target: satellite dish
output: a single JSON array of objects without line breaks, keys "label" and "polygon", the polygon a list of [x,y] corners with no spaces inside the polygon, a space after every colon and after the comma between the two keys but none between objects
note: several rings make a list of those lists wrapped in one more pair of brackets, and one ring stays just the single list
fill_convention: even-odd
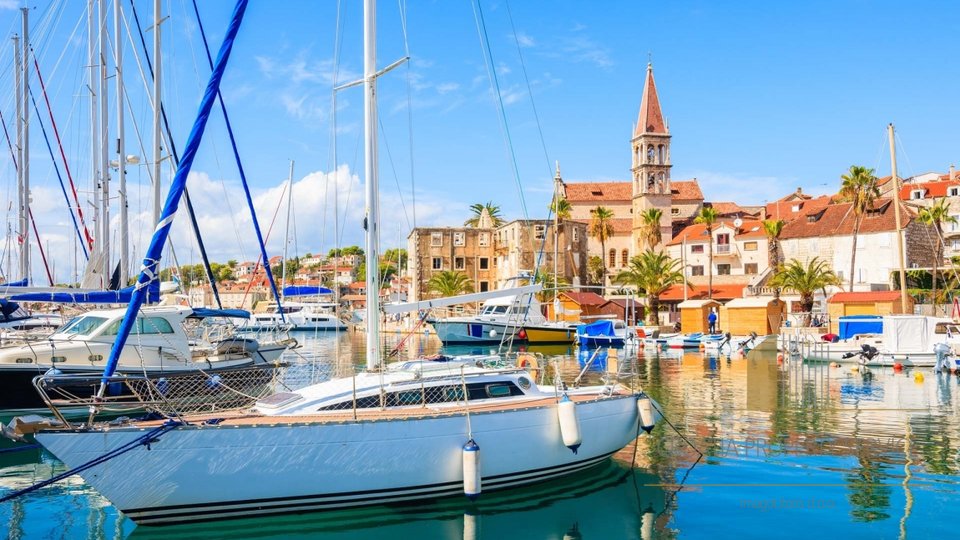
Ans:
[{"label": "satellite dish", "polygon": [[743,224],[743,220],[739,218],[737,218],[733,221],[733,225],[737,228],[740,228]]}]

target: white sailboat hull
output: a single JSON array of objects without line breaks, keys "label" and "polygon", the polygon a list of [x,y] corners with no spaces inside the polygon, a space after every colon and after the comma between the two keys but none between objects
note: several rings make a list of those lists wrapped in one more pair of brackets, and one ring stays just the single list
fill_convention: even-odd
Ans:
[{"label": "white sailboat hull", "polygon": [[[83,478],[128,516],[139,524],[163,524],[349,507],[462,494],[463,484],[462,447],[469,438],[467,418],[461,412],[431,417],[295,424],[277,418],[277,423],[236,426],[188,425],[166,432],[148,449],[142,446],[82,473]],[[563,445],[556,404],[471,414],[472,436],[480,447],[483,490],[490,490],[540,481],[593,466],[628,444],[638,433],[637,396],[624,395],[577,403],[582,442],[577,455]],[[69,466],[73,468],[145,435],[145,429],[118,428],[101,431],[50,431],[37,434],[37,440]]]}]

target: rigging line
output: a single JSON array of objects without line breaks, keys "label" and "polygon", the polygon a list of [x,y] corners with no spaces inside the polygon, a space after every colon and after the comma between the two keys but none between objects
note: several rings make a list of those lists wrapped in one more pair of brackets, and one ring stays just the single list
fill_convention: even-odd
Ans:
[{"label": "rigging line", "polygon": [[398,191],[400,203],[408,227],[410,227],[410,218],[404,200],[402,188],[401,188],[398,174],[393,160],[392,155],[380,114],[378,112],[378,124],[383,137],[384,148],[385,148]]},{"label": "rigging line", "polygon": [[[247,285],[241,304],[245,303],[248,294],[256,280],[256,276],[261,266],[269,266],[269,261],[268,259],[264,265],[264,260],[260,254],[258,258],[251,274],[251,278]],[[266,241],[269,241],[274,225],[278,216],[279,210],[286,192],[287,183],[285,182],[282,189],[278,203],[276,207],[266,234]]]},{"label": "rigging line", "polygon": [[[68,194],[52,147],[33,93],[31,88],[29,94],[33,105],[37,115],[37,119],[56,174],[70,215],[74,226],[75,231],[82,247],[85,259],[89,260],[89,256],[85,244],[83,235],[78,224],[77,217],[72,210],[70,198]],[[70,181],[71,186],[74,190],[74,196],[76,199],[76,191],[73,187],[73,182]]]},{"label": "rigging line", "polygon": [[499,81],[493,61],[492,52],[481,5],[479,0],[470,3],[474,8],[474,15],[478,33],[481,43],[481,48],[484,55],[484,62],[488,72],[488,76],[493,84],[496,95],[495,103],[497,104],[501,128],[504,134],[508,160],[511,164],[518,191],[522,211],[525,221],[529,221],[529,217],[522,187],[518,165],[515,154],[504,105]]},{"label": "rigging line", "polygon": [[[34,53],[34,66],[46,105],[52,128],[59,150],[60,154],[76,206],[77,217],[70,212],[79,236],[80,231],[77,225],[77,218],[82,226],[84,235],[80,236],[81,242],[84,246],[84,252],[85,258],[89,259],[87,249],[93,249],[93,239],[85,222],[76,187],[71,173],[57,125],[54,117],[44,81],[42,76],[36,56]],[[56,165],[56,161],[51,148],[51,156],[59,179],[60,172]],[[41,120],[40,125],[49,148],[49,141]],[[37,108],[38,121],[41,114]],[[67,204],[70,209],[70,201],[67,197]],[[31,89],[31,99],[33,100],[33,94]],[[62,178],[60,178],[62,187]],[[36,105],[34,100],[35,110]]]},{"label": "rigging line", "polygon": [[[223,115],[227,131],[251,214],[252,220],[259,244],[261,255],[265,261],[269,261],[266,251],[261,230],[242,163],[232,127],[222,94],[218,87],[216,97]],[[213,69],[213,61],[203,25],[199,12],[196,0],[192,0],[195,15],[211,70]],[[284,312],[281,306],[281,297],[276,285],[272,271],[267,263],[266,273],[278,307],[282,323],[286,323]]]},{"label": "rigging line", "polygon": [[900,151],[908,165],[908,170],[912,171],[913,174],[916,174],[917,169],[915,169],[909,156],[906,151],[905,145],[899,135],[899,132],[895,131],[895,135],[896,141],[900,148]]},{"label": "rigging line", "polygon": [[[200,232],[195,210],[189,192],[189,188],[184,187],[184,201],[187,208],[195,239],[199,248],[206,276],[211,286],[211,290],[218,308],[222,308],[222,305],[216,280]],[[162,99],[159,104],[153,104],[153,106],[159,106],[164,127],[165,140],[170,150],[175,166],[179,167],[180,160]],[[134,0],[130,0],[131,9],[138,31],[145,61],[152,81],[154,75],[153,66],[139,19]],[[155,179],[158,183],[161,179]]]},{"label": "rigging line", "polygon": [[[412,218],[412,228],[416,228],[416,191],[414,149],[412,101],[412,61],[406,62],[405,79],[406,84],[408,123],[408,144],[410,171]],[[411,58],[409,46],[407,26],[407,7],[406,0],[398,0],[400,7],[400,14],[404,45],[405,55],[406,58]]]},{"label": "rigging line", "polygon": [[505,4],[507,13],[517,50],[523,76],[527,89],[531,104],[532,111],[534,115],[540,141],[547,167],[548,175],[552,177],[553,172],[546,144],[541,122],[535,102],[522,50],[512,14],[509,0],[505,0]]},{"label": "rigging line", "polygon": [[[334,199],[333,218],[334,231],[333,236],[333,248],[339,251],[341,231],[339,213],[339,173],[337,119],[337,87],[339,83],[343,34],[343,28],[346,13],[342,8],[342,1],[338,0],[336,9],[333,78],[331,96],[331,146],[332,168],[334,172],[333,195]],[[339,304],[339,287],[334,295]],[[326,207],[324,213],[324,226],[326,223]]]}]

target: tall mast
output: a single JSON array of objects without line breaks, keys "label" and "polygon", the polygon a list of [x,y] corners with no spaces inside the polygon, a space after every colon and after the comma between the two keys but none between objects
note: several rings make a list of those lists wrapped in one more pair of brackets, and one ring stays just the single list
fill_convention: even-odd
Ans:
[{"label": "tall mast", "polygon": [[153,204],[152,223],[159,223],[161,208],[161,167],[162,151],[161,128],[161,73],[162,69],[161,52],[161,0],[154,0],[153,51],[153,139]]},{"label": "tall mast", "polygon": [[23,138],[22,155],[20,166],[22,173],[23,220],[24,232],[21,255],[21,263],[23,267],[23,277],[30,281],[31,274],[30,225],[30,188],[29,145],[30,110],[29,105],[30,96],[29,77],[29,29],[28,22],[29,8],[21,8],[22,18],[22,37],[21,46],[22,70],[23,128]]},{"label": "tall mast", "polygon": [[287,263],[291,214],[292,201],[294,162],[295,161],[291,160],[288,180],[287,197],[286,229],[284,239],[284,245],[282,261],[281,280],[281,298],[283,298],[283,291],[286,286]]},{"label": "tall mast", "polygon": [[16,36],[13,37],[14,55],[15,102],[16,112],[16,135],[17,183],[18,200],[17,205],[18,218],[16,227],[20,248],[18,259],[20,279],[27,278],[23,257],[23,247],[29,239],[29,232],[27,228],[27,218],[25,210],[24,198],[25,192],[23,178],[23,150],[24,146],[23,135],[23,124],[22,73],[20,39]]},{"label": "tall mast", "polygon": [[114,50],[117,124],[117,142],[116,151],[118,167],[120,226],[119,242],[120,246],[120,287],[125,287],[129,279],[129,231],[126,184],[126,162],[124,138],[124,90],[122,72],[122,57],[123,41],[121,32],[122,12],[121,0],[114,0]]},{"label": "tall mast", "polygon": [[99,69],[100,75],[99,84],[100,120],[100,147],[101,199],[102,211],[101,228],[103,261],[102,272],[104,283],[109,283],[112,274],[110,244],[110,172],[109,168],[108,115],[107,46],[107,9],[106,0],[99,0],[98,4],[99,24]]},{"label": "tall mast", "polygon": [[894,207],[895,221],[897,232],[897,244],[899,267],[899,275],[901,303],[901,313],[905,313],[907,302],[907,292],[906,288],[904,242],[899,196],[900,190],[900,182],[897,170],[894,131],[894,126],[891,122],[888,126],[888,133],[891,162],[891,178],[893,185],[892,195]]},{"label": "tall mast", "polygon": [[367,330],[366,343],[367,370],[377,369],[380,363],[379,305],[378,232],[379,211],[378,206],[376,82],[376,0],[364,0],[364,106],[366,205],[365,227],[366,231],[366,323]]},{"label": "tall mast", "polygon": [[556,161],[556,172],[554,180],[554,258],[554,300],[553,304],[554,320],[559,320],[558,315],[559,300],[558,299],[558,259],[559,251],[558,247],[559,241],[559,211],[560,189],[561,178],[560,174],[559,161]]},{"label": "tall mast", "polygon": [[[94,249],[98,256],[103,253],[102,240],[100,209],[100,180],[99,163],[100,155],[98,147],[99,136],[97,96],[98,92],[97,79],[97,61],[95,44],[96,36],[96,21],[94,9],[94,0],[88,0],[87,5],[88,40],[88,81],[90,124],[90,167],[93,201],[93,213],[92,217],[95,240]],[[91,253],[90,264],[98,265],[99,258],[95,258]],[[95,266],[94,268],[99,274],[103,268]],[[105,284],[101,273],[101,287]]]}]

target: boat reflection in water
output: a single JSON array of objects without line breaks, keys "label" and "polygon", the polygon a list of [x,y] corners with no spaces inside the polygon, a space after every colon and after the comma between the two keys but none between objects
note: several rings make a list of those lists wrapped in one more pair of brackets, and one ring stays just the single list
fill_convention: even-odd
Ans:
[{"label": "boat reflection in water", "polygon": [[177,539],[185,537],[261,538],[310,538],[339,539],[400,538],[527,539],[593,538],[646,539],[658,537],[655,529],[669,520],[663,509],[671,495],[659,486],[659,478],[619,462],[609,460],[594,468],[556,480],[503,491],[486,492],[474,502],[458,497],[449,497],[428,501],[279,517],[236,520],[165,527],[137,527],[128,539]]}]

